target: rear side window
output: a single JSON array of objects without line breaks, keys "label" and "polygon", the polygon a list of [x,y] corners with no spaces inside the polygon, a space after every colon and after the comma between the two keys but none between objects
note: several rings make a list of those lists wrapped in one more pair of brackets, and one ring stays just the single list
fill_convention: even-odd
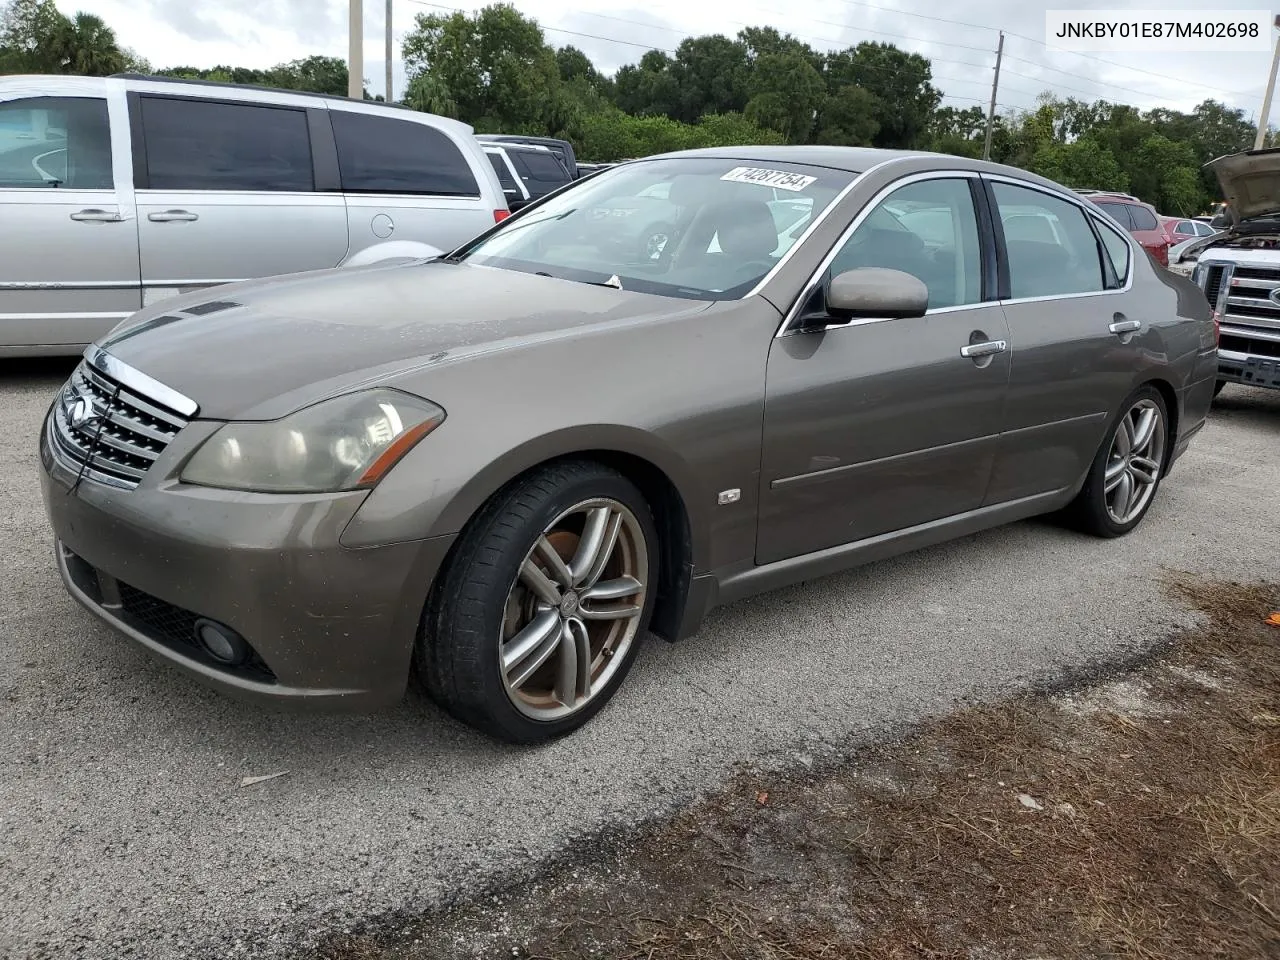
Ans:
[{"label": "rear side window", "polygon": [[1158,230],[1158,221],[1154,212],[1145,206],[1130,205],[1129,213],[1135,230]]},{"label": "rear side window", "polygon": [[[1102,291],[1105,287],[1098,242],[1088,222],[1085,212],[1068,201],[1034,189],[998,182],[992,186],[1004,231],[1012,298],[1028,298]],[[1049,231],[1039,230],[1033,234],[1024,225],[1012,230],[1005,222],[1031,215],[1047,221]]]},{"label": "rear side window", "polygon": [[109,119],[106,100],[91,98],[62,98],[40,97],[0,103],[0,188],[111,190],[113,185]]},{"label": "rear side window", "polygon": [[513,154],[513,162],[524,177],[546,183],[558,184],[568,182],[570,178],[558,160],[549,153],[533,152],[521,152]]},{"label": "rear side window", "polygon": [[145,147],[147,187],[161,190],[258,191],[310,192],[315,188],[307,117],[303,110],[241,103],[143,96],[139,100]]},{"label": "rear side window", "polygon": [[342,110],[331,110],[330,115],[336,140],[343,191],[354,193],[379,193],[471,197],[480,197],[479,185],[460,149],[446,134],[426,124]]},{"label": "rear side window", "polygon": [[1185,221],[1178,221],[1175,232],[1179,235],[1188,236],[1194,236],[1196,233],[1196,228],[1191,222]]},{"label": "rear side window", "polygon": [[1116,276],[1121,286],[1127,281],[1130,263],[1130,247],[1127,239],[1119,234],[1110,226],[1095,219],[1096,225],[1107,254],[1111,261]]},{"label": "rear side window", "polygon": [[1123,226],[1129,229],[1133,229],[1133,222],[1129,214],[1129,205],[1120,203],[1097,202],[1096,206],[1114,218]]}]

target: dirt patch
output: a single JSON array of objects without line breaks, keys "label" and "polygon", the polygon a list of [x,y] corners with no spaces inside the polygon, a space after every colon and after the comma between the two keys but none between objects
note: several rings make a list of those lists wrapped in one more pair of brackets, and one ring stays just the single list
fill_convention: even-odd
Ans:
[{"label": "dirt patch", "polygon": [[1263,621],[1280,603],[1280,586],[1177,580],[1169,588],[1205,615],[1203,625],[1178,637],[1162,655],[1121,678],[1073,692],[1031,696],[959,712],[922,727],[908,739],[863,749],[836,765],[784,775],[743,773],[728,789],[630,839],[602,843],[575,863],[561,863],[537,881],[423,918],[384,923],[379,931],[339,937],[307,956],[315,960],[444,960],[478,957],[656,960],[809,960],[816,958],[1171,958],[1280,958],[1280,630]]}]

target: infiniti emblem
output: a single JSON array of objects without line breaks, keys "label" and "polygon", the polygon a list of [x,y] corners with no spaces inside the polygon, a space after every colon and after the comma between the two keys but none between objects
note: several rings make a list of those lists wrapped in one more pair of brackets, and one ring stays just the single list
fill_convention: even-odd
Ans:
[{"label": "infiniti emblem", "polygon": [[101,415],[95,407],[91,399],[74,391],[69,393],[64,402],[64,409],[70,426],[77,429],[84,429],[102,419]]},{"label": "infiniti emblem", "polygon": [[1268,294],[1270,300],[1275,304],[1280,305],[1280,287],[1277,287]]},{"label": "infiniti emblem", "polygon": [[568,592],[564,596],[560,605],[560,612],[565,617],[573,617],[578,613],[580,604],[578,596],[572,592]]}]

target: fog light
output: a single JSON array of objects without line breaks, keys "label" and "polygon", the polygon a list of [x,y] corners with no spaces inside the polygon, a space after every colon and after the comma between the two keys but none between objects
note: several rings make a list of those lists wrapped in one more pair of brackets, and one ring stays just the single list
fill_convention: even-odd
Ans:
[{"label": "fog light", "polygon": [[202,650],[215,660],[226,665],[237,665],[242,663],[248,658],[250,649],[245,640],[228,627],[208,619],[200,618],[194,625],[195,638]]}]

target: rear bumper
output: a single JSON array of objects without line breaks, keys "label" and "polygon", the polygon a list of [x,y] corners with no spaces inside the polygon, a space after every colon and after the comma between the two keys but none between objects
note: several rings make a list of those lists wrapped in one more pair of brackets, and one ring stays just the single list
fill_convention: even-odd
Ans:
[{"label": "rear bumper", "polygon": [[[74,476],[41,443],[41,490],[55,538],[57,567],[70,594],[103,621],[199,681],[240,699],[355,709],[373,708],[397,701],[404,692],[421,611],[433,579],[452,542],[452,536],[350,550],[338,542],[340,534],[363,501],[364,493],[270,498],[164,484],[124,492],[85,480],[73,491]],[[201,616],[232,628],[251,645],[257,657],[237,667],[222,666],[194,642],[194,621]]]}]

